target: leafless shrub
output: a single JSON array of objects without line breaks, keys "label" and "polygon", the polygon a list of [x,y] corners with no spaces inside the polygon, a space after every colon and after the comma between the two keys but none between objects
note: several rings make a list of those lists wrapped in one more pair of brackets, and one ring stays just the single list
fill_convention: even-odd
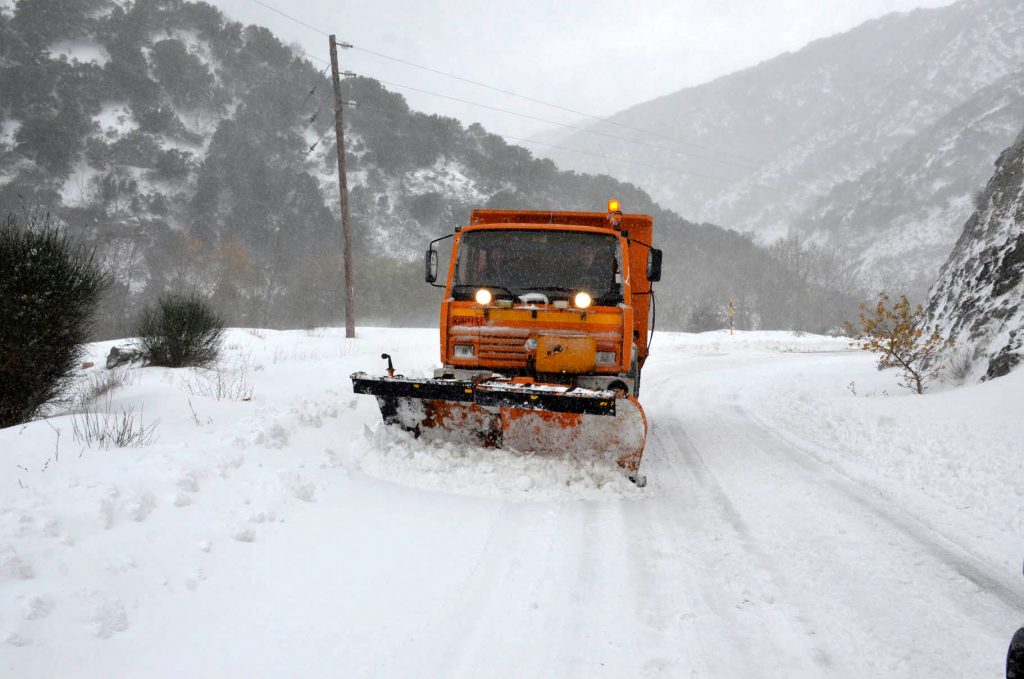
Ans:
[{"label": "leafless shrub", "polygon": [[202,427],[213,424],[212,417],[205,417],[205,423],[193,406],[191,399],[188,399],[189,407],[194,421],[198,427]]},{"label": "leafless shrub", "polygon": [[972,194],[972,203],[975,210],[980,211],[985,208],[987,200],[987,194],[985,188],[981,188]]},{"label": "leafless shrub", "polygon": [[266,331],[262,329],[251,328],[246,330],[247,333],[261,340],[266,338]]},{"label": "leafless shrub", "polygon": [[133,376],[126,368],[93,372],[79,385],[75,395],[72,412],[84,412],[92,406],[102,397],[111,395],[117,390],[131,383]]},{"label": "leafless shrub", "polygon": [[962,383],[966,381],[973,371],[974,365],[974,358],[971,351],[966,350],[960,350],[952,353],[945,359],[944,370],[945,374],[957,383]]},{"label": "leafless shrub", "polygon": [[218,400],[248,401],[252,399],[254,389],[248,380],[248,376],[251,371],[263,369],[261,365],[255,363],[252,351],[239,353],[235,367],[227,365],[225,361],[219,361],[210,368],[204,369],[198,368],[194,370],[194,378],[187,381],[185,386],[191,395],[212,398]]},{"label": "leafless shrub", "polygon": [[104,409],[94,411],[77,413],[72,416],[73,435],[76,442],[88,447],[106,449],[113,447],[143,447],[149,445],[153,440],[159,420],[145,425],[142,409],[136,415],[134,406],[123,406],[116,412],[112,407],[108,396]]}]

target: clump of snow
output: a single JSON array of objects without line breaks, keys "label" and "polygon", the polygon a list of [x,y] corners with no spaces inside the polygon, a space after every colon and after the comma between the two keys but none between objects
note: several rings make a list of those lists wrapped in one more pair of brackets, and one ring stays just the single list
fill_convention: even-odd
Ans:
[{"label": "clump of snow", "polygon": [[102,132],[109,137],[120,137],[138,128],[138,123],[135,121],[128,102],[105,102],[99,112],[93,118]]},{"label": "clump of snow", "polygon": [[526,454],[513,451],[415,439],[410,434],[382,425],[365,430],[362,444],[353,450],[353,460],[340,463],[376,477],[423,489],[526,501],[597,500],[639,496],[640,492],[614,464],[564,456]]},{"label": "clump of snow", "polygon": [[13,143],[16,134],[21,125],[20,121],[12,118],[8,118],[0,121],[0,144],[9,144]]},{"label": "clump of snow", "polygon": [[77,40],[67,40],[57,42],[50,46],[49,51],[53,57],[58,58],[65,55],[69,60],[84,63],[92,62],[101,67],[106,65],[110,61],[110,56],[105,47],[99,43]]}]

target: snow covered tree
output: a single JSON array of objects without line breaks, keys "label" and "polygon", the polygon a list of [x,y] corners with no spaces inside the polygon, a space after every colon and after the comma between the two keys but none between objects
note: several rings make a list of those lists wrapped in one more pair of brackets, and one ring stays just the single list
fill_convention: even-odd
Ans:
[{"label": "snow covered tree", "polygon": [[900,368],[900,386],[912,389],[919,394],[923,393],[926,384],[936,376],[938,368],[936,359],[943,350],[953,346],[952,341],[944,340],[937,330],[927,334],[924,325],[925,314],[921,304],[913,308],[905,295],[901,295],[899,300],[890,306],[890,297],[883,291],[872,308],[862,303],[859,319],[859,328],[850,323],[846,324],[847,332],[855,337],[851,345],[878,354],[878,369]]},{"label": "snow covered tree", "polygon": [[24,225],[12,214],[0,226],[0,428],[25,422],[39,415],[47,404],[60,401],[68,392],[73,374],[81,359],[83,345],[88,339],[94,314],[106,283],[106,277],[95,262],[92,252],[82,248],[66,235],[50,218],[30,214]]}]

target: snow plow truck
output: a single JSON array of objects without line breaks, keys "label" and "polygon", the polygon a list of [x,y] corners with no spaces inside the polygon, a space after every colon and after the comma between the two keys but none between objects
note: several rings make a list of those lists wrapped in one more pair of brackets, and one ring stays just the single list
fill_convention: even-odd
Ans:
[{"label": "snow plow truck", "polygon": [[[385,353],[387,375],[351,374],[354,392],[376,396],[384,421],[419,436],[435,437],[529,453],[552,453],[613,460],[638,487],[647,483],[640,470],[648,423],[637,398],[653,325],[653,283],[661,278],[662,251],[652,247],[653,218],[644,214],[623,214],[617,201],[609,201],[607,212],[529,211],[478,209],[471,212],[470,223],[431,243],[425,255],[425,282],[445,289],[440,315],[440,350],[442,367],[430,379],[396,376],[391,357]],[[438,244],[451,239],[451,253],[445,284],[438,284]]]}]

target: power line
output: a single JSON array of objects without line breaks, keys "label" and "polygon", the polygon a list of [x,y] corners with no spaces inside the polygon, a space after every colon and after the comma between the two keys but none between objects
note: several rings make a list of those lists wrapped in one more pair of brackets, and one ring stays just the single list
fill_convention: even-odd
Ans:
[{"label": "power line", "polygon": [[[656,165],[627,159],[607,157],[603,155],[563,146],[513,136],[499,133],[492,133],[501,137],[521,143],[539,145],[603,159],[610,161],[642,166],[661,171],[697,177],[732,184],[738,184],[739,180],[710,175],[674,168]],[[773,192],[778,190],[759,184],[750,185]]]},{"label": "power line", "polygon": [[[754,168],[758,165],[758,161],[707,146],[685,141],[654,131],[614,121],[604,117],[517,93],[513,91],[491,85],[419,64],[403,59],[358,46],[353,46],[354,50],[399,63],[503,94],[601,122],[610,125],[662,138],[682,145],[713,152],[748,164]],[[690,155],[710,160],[715,160],[708,157],[690,153]],[[627,140],[633,143],[643,143],[631,140]],[[583,131],[587,128],[575,128]]]},{"label": "power line", "polygon": [[514,111],[435,92],[412,86],[375,78],[380,82],[398,88],[417,92],[487,109],[498,112],[525,118],[543,123],[575,130],[584,133],[613,139],[635,145],[639,145],[678,155],[691,156],[714,162],[750,170],[756,169],[756,167],[694,153],[666,148],[666,147],[641,141],[632,140],[612,134],[557,121],[541,117]]},{"label": "power line", "polygon": [[[677,144],[707,151],[759,167],[760,161],[712,147],[679,139],[651,130],[611,120],[604,117],[525,95],[503,88],[438,69],[353,44],[352,49],[380,58],[388,60],[506,95],[594,120],[610,125],[662,138]],[[255,3],[306,28],[326,36],[328,33],[297,18],[271,6],[261,0],[250,0]]]},{"label": "power line", "polygon": [[[689,156],[721,164],[748,170],[758,169],[755,166],[721,159],[692,152],[673,149],[643,141],[631,140],[627,138],[605,132],[528,114],[444,94],[425,89],[377,78],[372,78],[379,82],[393,87],[438,97],[465,104],[541,122],[550,125],[575,130],[584,134],[590,134],[625,142],[629,144],[644,146],[660,151],[676,155]],[[297,48],[300,53],[312,60],[323,61],[323,59]]]},{"label": "power line", "polygon": [[309,90],[304,101],[304,104],[308,102],[310,98],[314,95],[319,85],[323,78],[326,74],[327,70],[331,67],[329,63],[320,72],[317,78],[314,82],[312,86]]},{"label": "power line", "polygon": [[295,17],[275,8],[270,5],[265,3],[260,0],[251,0],[255,3],[275,13],[322,35],[329,37],[330,34],[314,26],[300,20]]},{"label": "power line", "polygon": [[[501,133],[489,132],[488,133],[514,142],[542,146],[614,162],[643,167],[669,173],[695,177],[728,184],[739,184],[740,180],[733,178],[723,177],[687,170],[622,158],[616,158],[565,146],[543,142]],[[360,102],[345,102],[351,105],[355,104],[357,108],[391,115],[394,111],[364,104]],[[304,155],[308,156],[313,152],[330,130],[328,128],[307,150]],[[502,109],[495,109],[499,111],[522,116],[555,124],[561,124],[528,115]],[[750,186],[777,193],[779,189],[757,183],[750,183]],[[424,90],[418,90],[428,94],[464,101],[460,99]],[[396,87],[406,87],[380,79],[378,82]],[[495,108],[473,102],[465,102],[490,108]]]},{"label": "power line", "polygon": [[[510,141],[535,145],[539,145],[579,154],[621,163],[641,166],[666,172],[691,176],[732,184],[738,183],[738,180],[669,167],[662,166],[621,158],[611,158],[583,150],[541,142],[510,135],[488,131],[487,133]],[[358,109],[373,111],[390,115],[394,111],[359,103]],[[774,192],[778,191],[778,189],[759,184],[750,184],[753,186]]]},{"label": "power line", "polygon": [[[659,171],[696,177],[729,184],[739,184],[740,180],[675,168],[622,158],[613,158],[569,147],[504,134],[489,132],[496,136],[516,142],[542,146],[610,161],[654,169]],[[379,79],[374,79],[383,84],[418,92],[533,120],[627,142],[635,144],[639,143],[663,151],[693,155],[642,142],[633,141],[620,137],[543,118],[467,100],[423,89]],[[303,156],[308,156],[315,150],[329,130],[328,128],[307,150]],[[385,109],[366,105],[359,102],[350,102],[358,104],[358,108],[385,113],[394,113]],[[308,53],[300,48],[294,48],[309,59],[330,64],[326,59]],[[751,183],[750,186],[774,192],[779,190],[759,183]],[[315,116],[308,122],[304,131],[315,120]],[[710,158],[706,159],[718,162],[728,162]],[[272,10],[284,16],[289,16],[277,10]],[[260,0],[252,1],[265,6]],[[346,75],[355,75],[349,71]]]}]

